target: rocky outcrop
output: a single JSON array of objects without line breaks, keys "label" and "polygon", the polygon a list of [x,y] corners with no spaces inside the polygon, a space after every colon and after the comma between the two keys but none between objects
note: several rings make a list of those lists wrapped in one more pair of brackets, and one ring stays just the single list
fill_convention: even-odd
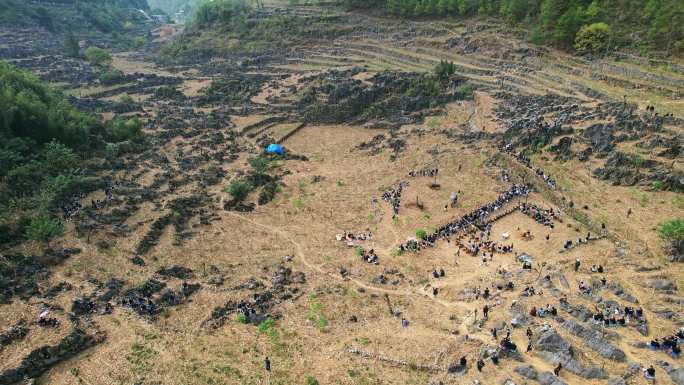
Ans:
[{"label": "rocky outcrop", "polygon": [[582,339],[588,347],[597,352],[602,356],[618,362],[625,362],[626,357],[624,352],[607,341],[599,332],[592,330],[586,328],[580,324],[571,320],[566,320],[561,322],[561,326],[572,334]]},{"label": "rocky outcrop", "polygon": [[536,343],[538,355],[548,362],[555,365],[561,363],[564,369],[581,377],[589,379],[607,379],[608,375],[603,369],[593,366],[585,367],[573,357],[573,347],[565,340],[552,328],[541,333],[538,338]]},{"label": "rocky outcrop", "polygon": [[91,335],[79,329],[75,329],[60,341],[57,345],[51,346],[44,346],[34,350],[26,356],[16,368],[9,369],[0,374],[0,385],[8,385],[17,383],[27,378],[35,378],[41,375],[51,368],[59,363],[72,357],[104,340],[104,335],[99,334]]}]

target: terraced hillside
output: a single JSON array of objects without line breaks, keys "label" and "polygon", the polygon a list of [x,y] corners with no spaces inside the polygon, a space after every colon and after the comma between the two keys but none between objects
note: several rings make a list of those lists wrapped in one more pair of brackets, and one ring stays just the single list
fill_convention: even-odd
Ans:
[{"label": "terraced hillside", "polygon": [[[385,18],[323,6],[291,7],[269,1],[264,8],[247,8],[241,21],[177,30],[162,26],[140,50],[114,53],[110,68],[106,69],[32,45],[33,50],[1,57],[66,90],[73,105],[108,122],[142,121],[141,138],[109,144],[76,172],[98,181],[94,189],[68,197],[50,213],[64,224],[64,234],[48,244],[29,241],[3,246],[0,261],[0,384],[22,383],[27,377],[39,383],[242,384],[646,384],[651,366],[658,384],[684,384],[684,364],[672,346],[681,346],[684,308],[681,234],[658,230],[663,223],[682,218],[682,146],[684,73],[683,63],[654,61],[623,55],[591,60],[528,44],[496,21],[410,21]],[[2,46],[10,52],[24,45],[29,31],[4,31]],[[266,155],[263,148],[275,142],[285,147],[285,155]],[[105,85],[103,71],[122,71],[117,80]]]}]

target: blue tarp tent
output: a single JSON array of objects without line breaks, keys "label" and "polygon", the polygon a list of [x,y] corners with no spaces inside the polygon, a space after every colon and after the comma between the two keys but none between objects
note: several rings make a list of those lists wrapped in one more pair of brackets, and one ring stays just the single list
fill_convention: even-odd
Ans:
[{"label": "blue tarp tent", "polygon": [[271,154],[283,155],[285,152],[284,148],[281,145],[277,144],[270,144],[265,150],[266,153]]}]

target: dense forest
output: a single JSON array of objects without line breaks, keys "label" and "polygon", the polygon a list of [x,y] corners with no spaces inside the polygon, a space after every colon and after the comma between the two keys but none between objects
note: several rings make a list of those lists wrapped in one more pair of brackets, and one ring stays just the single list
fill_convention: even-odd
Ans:
[{"label": "dense forest", "polygon": [[67,0],[45,1],[3,0],[0,9],[0,23],[32,25],[40,25],[53,32],[74,32],[94,30],[104,33],[123,33],[134,24],[142,20],[143,16],[138,10],[148,10],[149,7],[146,0]]},{"label": "dense forest", "polygon": [[75,110],[61,91],[46,84],[27,72],[0,61],[0,166],[0,243],[19,242],[27,238],[44,241],[59,234],[62,226],[57,214],[76,191],[91,191],[99,187],[97,179],[89,177],[89,161],[98,156],[112,158],[143,141],[140,122],[135,119],[115,119],[107,124],[102,124],[98,117]]},{"label": "dense forest", "polygon": [[523,27],[529,31],[529,39],[536,44],[551,44],[557,47],[582,51],[599,51],[625,47],[639,48],[643,53],[656,50],[666,55],[681,55],[684,51],[684,0],[345,0],[347,6],[356,8],[381,9],[392,14],[407,17],[440,16],[459,16],[463,17],[484,16],[495,16],[503,18],[509,25]]}]

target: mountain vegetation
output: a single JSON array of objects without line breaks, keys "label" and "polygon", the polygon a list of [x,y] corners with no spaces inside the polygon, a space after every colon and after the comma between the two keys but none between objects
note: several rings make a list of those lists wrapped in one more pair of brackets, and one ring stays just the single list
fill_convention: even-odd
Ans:
[{"label": "mountain vegetation", "polygon": [[0,113],[0,243],[15,242],[28,238],[47,241],[50,234],[59,234],[60,227],[55,221],[60,208],[77,191],[89,191],[99,187],[94,179],[89,178],[85,169],[88,158],[104,154],[107,144],[130,141],[141,143],[140,121],[136,119],[116,119],[105,125],[95,116],[75,110],[61,91],[45,84],[33,75],[0,61],[0,103],[3,107]]},{"label": "mountain vegetation", "polygon": [[482,0],[345,0],[346,5],[355,8],[380,9],[390,14],[405,17],[475,17],[482,16],[503,18],[510,26],[522,27],[527,30],[529,39],[534,43],[551,45],[569,50],[577,48],[580,53],[626,47],[639,49],[643,52],[655,50],[665,55],[681,55],[684,51],[684,1],[680,0]]}]

